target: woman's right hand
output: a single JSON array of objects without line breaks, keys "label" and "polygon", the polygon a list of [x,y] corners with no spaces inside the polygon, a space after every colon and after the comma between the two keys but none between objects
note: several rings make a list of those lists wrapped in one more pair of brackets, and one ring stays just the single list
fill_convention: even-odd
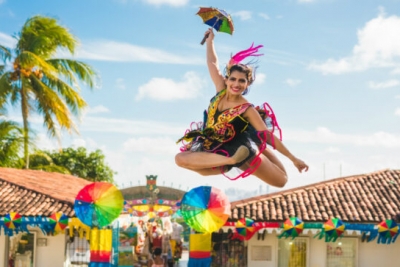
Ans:
[{"label": "woman's right hand", "polygon": [[210,28],[205,32],[205,36],[208,36],[206,40],[207,43],[212,42],[214,39],[214,33],[212,28]]}]

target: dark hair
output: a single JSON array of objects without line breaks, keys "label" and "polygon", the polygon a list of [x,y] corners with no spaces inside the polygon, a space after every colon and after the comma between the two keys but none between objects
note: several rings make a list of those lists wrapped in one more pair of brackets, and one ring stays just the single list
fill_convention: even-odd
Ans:
[{"label": "dark hair", "polygon": [[156,256],[160,256],[162,253],[162,249],[158,247],[156,249],[155,247],[153,254]]},{"label": "dark hair", "polygon": [[[254,82],[255,78],[253,71],[253,70],[251,67],[244,64],[234,64],[236,65],[227,66],[226,69],[226,78],[228,78],[231,74],[232,72],[237,71],[245,74],[246,77],[249,85],[250,85]],[[242,95],[246,95],[247,94],[249,89],[247,87],[246,90],[243,91]]]}]

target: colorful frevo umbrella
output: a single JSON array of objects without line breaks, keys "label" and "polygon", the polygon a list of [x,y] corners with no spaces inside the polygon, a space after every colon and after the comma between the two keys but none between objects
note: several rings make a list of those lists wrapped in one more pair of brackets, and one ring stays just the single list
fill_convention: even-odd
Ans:
[{"label": "colorful frevo umbrella", "polygon": [[244,240],[248,240],[253,236],[257,229],[256,228],[252,219],[248,218],[241,218],[236,222],[235,227],[236,231]]},{"label": "colorful frevo umbrella", "polygon": [[68,226],[68,222],[69,218],[64,214],[62,212],[58,212],[53,214],[49,217],[49,223],[54,233],[59,233],[63,232],[66,227]]},{"label": "colorful frevo umbrella", "polygon": [[393,220],[387,219],[389,220],[384,220],[380,223],[378,225],[378,231],[379,235],[385,238],[389,238],[390,239],[397,235],[399,231],[399,228],[395,221]]},{"label": "colorful frevo umbrella", "polygon": [[22,222],[22,218],[20,214],[15,212],[11,212],[7,214],[6,214],[4,218],[4,225],[9,229],[15,229],[19,227],[20,226]]},{"label": "colorful frevo umbrella", "polygon": [[124,200],[121,192],[112,184],[104,182],[94,182],[81,189],[76,198],[74,208],[77,217],[85,224],[91,227],[102,227],[106,226],[116,219],[120,214],[123,208]]},{"label": "colorful frevo umbrella", "polygon": [[[228,13],[221,9],[210,7],[200,7],[199,11],[197,13],[202,19],[204,23],[210,26],[219,32],[224,32],[232,35],[234,30],[234,26],[233,21],[231,17]],[[208,36],[205,36],[200,44],[204,44],[205,41]]]},{"label": "colorful frevo umbrella", "polygon": [[181,214],[186,223],[194,230],[201,233],[211,233],[220,229],[225,223],[229,217],[230,213],[230,203],[227,197],[223,192],[216,188],[208,186],[200,186],[189,191],[183,196],[181,204]]},{"label": "colorful frevo umbrella", "polygon": [[283,227],[283,232],[280,236],[290,237],[294,238],[300,235],[302,232],[304,228],[304,222],[298,218],[296,217],[291,217],[284,222]]},{"label": "colorful frevo umbrella", "polygon": [[327,242],[331,241],[335,242],[337,238],[339,238],[344,233],[345,229],[345,225],[341,219],[337,218],[333,218],[324,223],[325,238]]}]

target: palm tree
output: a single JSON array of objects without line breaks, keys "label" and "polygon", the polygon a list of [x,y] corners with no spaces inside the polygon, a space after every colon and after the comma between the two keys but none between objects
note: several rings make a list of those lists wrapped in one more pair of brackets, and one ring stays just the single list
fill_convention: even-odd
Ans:
[{"label": "palm tree", "polygon": [[23,129],[14,122],[1,119],[3,116],[0,112],[0,167],[11,167],[18,168],[22,167],[23,162],[20,157],[20,152],[22,151],[23,143]]},{"label": "palm tree", "polygon": [[[6,65],[0,65],[0,107],[8,101],[14,106],[20,105],[23,123],[25,168],[29,168],[29,118],[32,113],[38,113],[43,117],[45,126],[50,136],[60,138],[60,130],[64,130],[77,132],[72,115],[79,115],[81,110],[88,105],[80,95],[79,81],[83,83],[90,88],[94,87],[96,74],[92,67],[83,62],[65,58],[55,58],[57,52],[63,49],[73,54],[78,43],[76,37],[71,34],[68,29],[58,24],[57,20],[53,18],[40,16],[34,16],[26,21],[21,30],[15,37],[17,42],[15,48],[11,49],[0,45],[0,55]],[[11,65],[7,71],[7,64]]]}]

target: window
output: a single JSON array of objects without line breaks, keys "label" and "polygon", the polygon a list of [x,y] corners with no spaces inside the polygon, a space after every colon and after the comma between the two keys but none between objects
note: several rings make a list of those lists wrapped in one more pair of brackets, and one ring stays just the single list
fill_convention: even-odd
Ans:
[{"label": "window", "polygon": [[309,242],[308,238],[299,237],[292,240],[290,239],[280,239],[278,246],[278,267],[308,267],[308,252]]},{"label": "window", "polygon": [[89,241],[84,238],[79,237],[79,233],[75,232],[73,237],[69,237],[68,232],[67,230],[66,233],[67,238],[66,251],[66,266],[69,267],[87,267],[90,261],[90,248]]},{"label": "window", "polygon": [[343,238],[333,243],[327,243],[326,248],[327,246],[327,267],[356,267],[357,257],[357,238]]},{"label": "window", "polygon": [[19,233],[9,237],[8,244],[8,251],[9,259],[8,263],[10,267],[35,267],[35,259],[36,245],[35,247],[36,241],[36,235],[35,231],[30,233]]}]

